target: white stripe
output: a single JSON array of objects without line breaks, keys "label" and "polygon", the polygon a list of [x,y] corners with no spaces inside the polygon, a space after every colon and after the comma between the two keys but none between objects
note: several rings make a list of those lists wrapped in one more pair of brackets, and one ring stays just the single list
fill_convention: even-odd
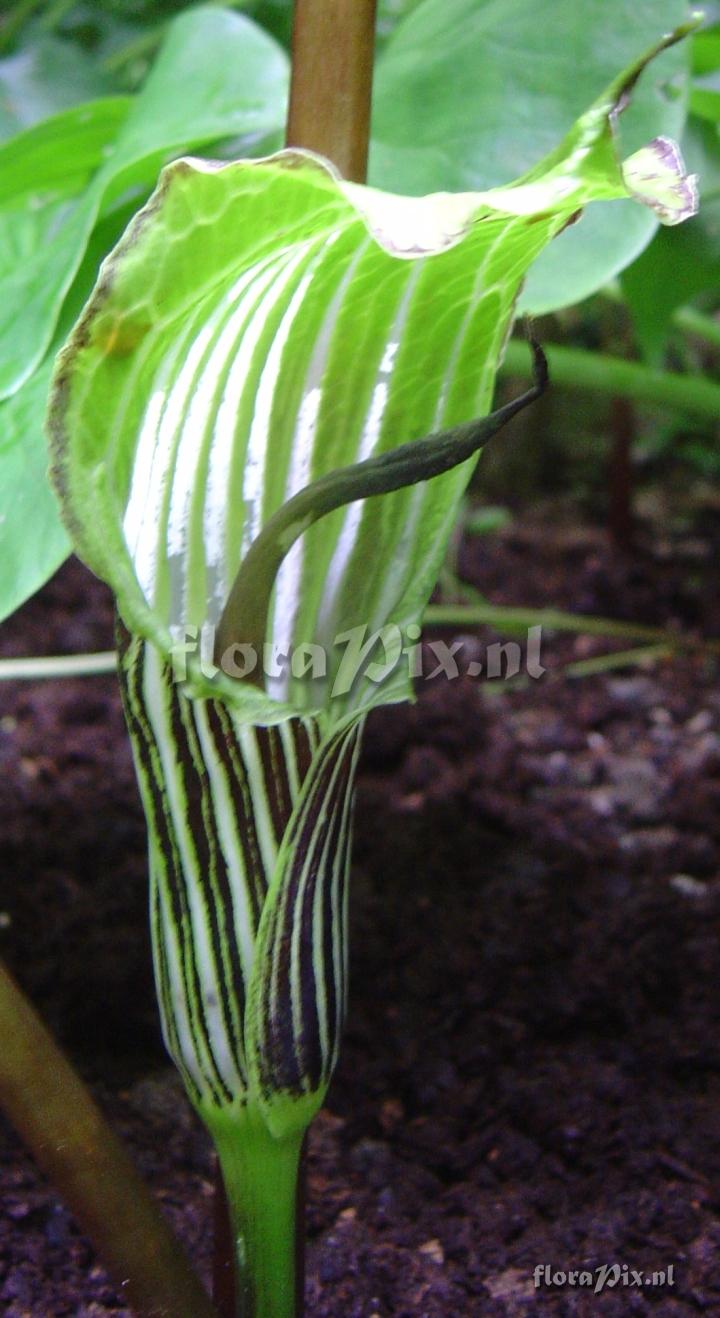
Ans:
[{"label": "white stripe", "polygon": [[277,849],[270,808],[265,788],[265,774],[261,756],[257,743],[257,733],[253,727],[235,722],[235,726],[241,752],[247,771],[247,779],[252,801],[253,813],[261,856],[267,883],[270,884],[275,867],[277,855]]},{"label": "white stripe", "polygon": [[165,788],[185,882],[184,886],[189,910],[192,947],[202,991],[202,1010],[210,1045],[209,1054],[200,1032],[184,1043],[198,1049],[201,1064],[207,1064],[206,1089],[213,1072],[213,1061],[229,1088],[236,1089],[241,1079],[227,1047],[227,1038],[221,1015],[221,990],[216,977],[207,915],[195,862],[194,851],[183,799],[178,788],[178,771],[174,739],[168,724],[170,695],[159,655],[153,646],[147,645],[144,679],[145,710],[158,744]]},{"label": "white stripe", "polygon": [[[395,360],[407,319],[411,300],[420,266],[408,267],[408,278],[403,290],[379,367],[377,380],[363,426],[356,455],[353,461],[362,461],[371,456],[377,449],[381,433],[382,423],[390,392],[390,384],[395,366]],[[356,545],[365,501],[356,501],[347,508],[341,530],[327,571],[322,602],[318,614],[316,634],[325,645],[332,646],[335,636],[329,634],[336,614],[348,566]]]},{"label": "white stripe", "polygon": [[248,986],[254,955],[254,938],[252,908],[248,891],[248,878],[242,866],[243,851],[237,832],[237,817],[224,768],[218,760],[214,740],[208,726],[205,702],[197,701],[194,706],[196,726],[211,789],[218,839],[225,861],[232,893],[232,917],[234,934],[240,953],[244,984]]}]

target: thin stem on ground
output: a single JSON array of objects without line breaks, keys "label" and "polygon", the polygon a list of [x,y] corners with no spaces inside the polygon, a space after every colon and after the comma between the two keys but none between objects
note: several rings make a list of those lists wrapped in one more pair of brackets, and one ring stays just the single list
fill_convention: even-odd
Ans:
[{"label": "thin stem on ground", "polygon": [[[467,626],[491,625],[500,630],[523,630],[530,626],[541,625],[551,630],[566,631],[602,637],[646,640],[650,643],[660,643],[679,650],[706,649],[712,652],[720,652],[720,640],[713,638],[705,639],[669,632],[660,627],[655,627],[602,617],[550,609],[537,609],[497,605],[486,599],[474,588],[453,576],[448,579],[452,588],[462,595],[462,601],[429,605],[423,619],[424,627]],[[68,677],[72,678],[109,674],[117,669],[117,654],[113,651],[96,654],[50,657],[37,660],[0,660],[0,680],[32,680]]]},{"label": "thin stem on ground", "polygon": [[720,322],[712,317],[689,306],[677,308],[672,317],[673,324],[682,331],[696,336],[713,346],[720,347]]},{"label": "thin stem on ground", "polygon": [[497,630],[523,631],[532,626],[540,626],[548,629],[601,637],[643,641],[665,646],[674,651],[696,651],[720,654],[720,638],[697,638],[657,627],[583,614],[577,614],[549,608],[533,608],[495,605],[485,600],[465,605],[428,605],[422,621],[425,627],[491,626]]},{"label": "thin stem on ground", "polygon": [[610,535],[615,548],[623,553],[628,554],[633,550],[635,538],[635,520],[633,508],[634,474],[632,451],[637,428],[635,408],[630,400],[623,397],[615,396],[611,399],[610,412],[610,430],[611,446],[608,465],[608,520]]},{"label": "thin stem on ground", "polygon": [[0,963],[0,1105],[42,1169],[61,1194],[86,1235],[91,1240],[138,1318],[217,1318],[215,1310],[148,1189],[84,1085],[6,969]]},{"label": "thin stem on ground", "polygon": [[72,678],[105,675],[116,672],[117,666],[117,656],[115,651],[61,656],[35,657],[25,657],[0,659],[0,681],[35,680],[55,680],[61,678]]},{"label": "thin stem on ground", "polygon": [[660,645],[649,645],[592,657],[588,659],[575,661],[563,666],[562,675],[568,678],[585,678],[612,671],[624,667],[634,667],[672,657],[673,653],[672,646]]}]

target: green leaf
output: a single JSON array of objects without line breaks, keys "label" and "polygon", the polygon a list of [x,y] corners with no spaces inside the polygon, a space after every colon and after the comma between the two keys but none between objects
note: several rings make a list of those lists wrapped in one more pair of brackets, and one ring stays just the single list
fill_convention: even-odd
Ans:
[{"label": "green leaf", "polygon": [[[688,17],[685,0],[658,0],[630,5],[624,0],[597,0],[579,5],[575,0],[553,0],[539,11],[536,0],[425,0],[397,28],[379,60],[374,91],[370,182],[412,195],[437,190],[478,190],[501,184],[526,170],[566,133],[589,100],[598,95],[617,69],[628,65],[661,30],[670,30]],[[632,260],[648,241],[656,224],[651,215],[629,205],[596,207],[546,251],[530,273],[522,305],[535,313],[573,303],[593,292]],[[623,149],[629,153],[657,135],[680,136],[684,119],[688,48],[666,52],[646,75],[622,124]]]},{"label": "green leaf", "polygon": [[293,0],[251,0],[248,9],[249,14],[261,27],[267,31],[287,49],[290,49],[291,42],[293,15]]},{"label": "green leaf", "polygon": [[[0,577],[0,622],[17,608],[47,580],[70,552],[70,544],[60,518],[60,508],[47,479],[48,458],[44,424],[52,362],[52,353],[14,396],[0,402],[0,559],[6,567]],[[104,219],[95,229],[83,262],[65,301],[55,343],[57,349],[70,329],[93,287],[98,264],[104,254],[117,240],[132,215],[134,207],[125,205]],[[6,265],[11,255],[13,228],[7,221],[12,212],[5,210],[6,225],[0,231],[0,267]],[[22,259],[20,249],[25,227],[20,225],[15,249],[17,260]],[[33,217],[37,223],[43,222],[37,214]]]},{"label": "green leaf", "polygon": [[[84,226],[83,205],[76,197],[103,161],[125,119],[129,105],[127,98],[117,98],[74,108],[25,131],[0,147],[0,334],[0,374],[11,387],[0,392],[0,398],[11,393],[31,377],[47,345],[38,340],[38,333],[55,334],[55,319],[78,268],[74,239]],[[78,249],[81,260],[85,248],[84,242]]]},{"label": "green leaf", "polygon": [[711,79],[705,80],[696,80],[690,95],[690,107],[693,113],[717,125],[720,120],[720,79],[717,74],[713,74]]},{"label": "green leaf", "polygon": [[693,113],[716,124],[720,119],[720,24],[704,28],[695,34],[692,43],[692,70],[694,75],[690,94],[690,107]]},{"label": "green leaf", "polygon": [[52,230],[52,242],[43,231],[36,251],[3,282],[0,303],[0,397],[10,395],[33,372],[47,350],[54,333],[62,302],[79,266],[98,216],[130,187],[151,186],[163,161],[172,155],[222,137],[266,133],[282,122],[288,73],[286,55],[264,32],[243,16],[204,6],[180,16],[169,28],[166,41],[151,74],[122,125],[113,150],[85,193],[62,212],[52,211],[48,221]]},{"label": "green leaf", "polygon": [[49,359],[40,370],[10,399],[0,404],[0,560],[3,566],[0,578],[0,620],[10,613],[39,588],[70,552],[70,542],[58,514],[57,502],[47,480],[47,450],[42,427],[52,363]]},{"label": "green leaf", "polygon": [[[650,56],[646,54],[609,87],[554,151],[513,185],[489,192],[410,199],[339,181],[325,163],[307,153],[284,153],[270,161],[226,164],[179,161],[164,170],[158,190],[108,261],[99,285],[58,364],[51,417],[55,479],[77,550],[112,585],[127,627],[168,650],[192,628],[217,625],[244,554],[275,510],[314,479],[437,430],[486,414],[521,279],[541,250],[589,200],[629,196],[613,142],[614,112]],[[274,720],[311,707],[329,709],[334,720],[369,704],[408,695],[408,674],[396,665],[381,680],[365,664],[356,681],[342,682],[348,652],[339,639],[364,627],[398,632],[417,622],[433,584],[473,462],[424,484],[353,504],[322,519],[294,545],[279,571],[268,637],[278,646],[317,645],[327,657],[327,671],[313,683],[287,667],[270,680],[268,693],[220,672],[211,685],[191,662],[194,689],[220,694],[248,717]]]},{"label": "green leaf", "polygon": [[694,35],[692,43],[692,70],[694,75],[701,76],[711,73],[720,68],[720,24],[715,23],[702,29]]},{"label": "green leaf", "polygon": [[18,134],[0,147],[0,203],[4,204],[33,193],[36,210],[46,192],[64,196],[81,191],[92,175],[102,164],[127,115],[132,101],[127,97],[114,97],[81,105],[62,112]]},{"label": "green leaf", "polygon": [[111,95],[114,90],[111,80],[101,71],[96,61],[84,53],[76,44],[46,36],[0,62],[0,139],[8,137],[44,119],[79,103]]}]

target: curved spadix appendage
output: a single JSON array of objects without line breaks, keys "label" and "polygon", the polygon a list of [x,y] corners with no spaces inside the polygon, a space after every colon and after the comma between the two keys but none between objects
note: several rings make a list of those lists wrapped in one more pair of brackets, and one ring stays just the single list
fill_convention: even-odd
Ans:
[{"label": "curved spadix appendage", "polygon": [[441,476],[475,456],[511,419],[542,395],[548,384],[547,360],[539,343],[530,335],[534,364],[534,381],[529,390],[488,415],[404,444],[380,455],[329,473],[299,491],[271,517],[249,549],[234,582],[218,628],[215,659],[220,666],[227,651],[237,645],[249,646],[259,653],[266,636],[272,592],[277,574],[287,553],[309,527],[333,511],[360,500],[396,491]]}]

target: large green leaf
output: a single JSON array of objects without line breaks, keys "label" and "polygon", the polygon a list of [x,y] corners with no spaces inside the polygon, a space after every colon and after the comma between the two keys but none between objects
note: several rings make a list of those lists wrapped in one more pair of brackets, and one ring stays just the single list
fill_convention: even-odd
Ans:
[{"label": "large green leaf", "polygon": [[84,104],[62,112],[16,135],[0,147],[0,204],[14,203],[30,193],[33,197],[35,210],[39,209],[46,193],[63,196],[77,193],[88,183],[92,175],[102,164],[127,115],[131,102],[130,97],[113,97]]},{"label": "large green leaf", "polygon": [[97,62],[72,43],[45,35],[17,53],[0,61],[0,139],[11,136],[48,117],[79,103],[110,95],[114,90],[111,79],[103,73]]},{"label": "large green leaf", "polygon": [[[103,162],[125,120],[130,103],[127,98],[113,98],[68,110],[16,136],[0,147],[0,339],[5,355],[5,369],[10,372],[20,364],[19,386],[27,380],[38,360],[38,318],[45,314],[45,333],[55,331],[55,321],[46,319],[48,310],[55,303],[60,304],[76,273],[79,262],[71,262],[67,271],[61,270],[58,252],[67,252],[66,235],[82,209],[76,197]],[[56,287],[44,289],[42,280],[48,273],[56,276]]]},{"label": "large green leaf", "polygon": [[[567,132],[588,101],[599,94],[618,68],[626,66],[663,30],[670,30],[687,17],[686,0],[648,0],[630,5],[624,0],[550,0],[539,7],[535,0],[425,0],[396,29],[378,63],[373,104],[370,182],[414,195],[437,190],[478,190],[502,184],[525,171]],[[648,241],[656,224],[651,215],[629,205],[596,207],[546,251],[531,271],[522,305],[536,313],[572,303],[590,294],[631,261]],[[679,137],[684,120],[687,48],[666,52],[645,76],[623,124],[623,149],[629,153],[657,134]]]},{"label": "large green leaf", "polygon": [[[44,423],[53,358],[52,350],[35,372],[13,396],[0,402],[0,564],[0,622],[42,585],[70,552],[71,547],[60,518],[60,510],[47,479],[48,459]],[[83,261],[65,301],[55,341],[56,351],[76,319],[95,282],[98,265],[104,254],[117,240],[131,217],[135,207],[131,204],[119,208],[104,219],[95,229]],[[6,225],[0,232],[0,267],[8,260],[12,227]],[[22,225],[16,238],[22,239]]]},{"label": "large green leaf", "polygon": [[[287,56],[271,38],[247,18],[219,9],[204,6],[179,17],[169,28],[165,44],[144,87],[121,126],[111,152],[85,192],[59,212],[54,201],[41,192],[36,203],[41,211],[48,207],[52,241],[40,225],[37,243],[10,277],[3,281],[0,303],[0,398],[13,393],[33,372],[47,350],[53,336],[64,297],[75,276],[98,216],[130,187],[150,188],[163,161],[173,154],[226,136],[265,134],[282,122],[288,74]],[[56,149],[72,153],[77,123],[70,121],[67,144],[59,141]]]},{"label": "large green leaf", "polygon": [[[486,412],[522,277],[540,252],[587,201],[629,196],[612,140],[615,111],[647,59],[647,54],[607,90],[545,161],[504,190],[412,199],[344,183],[318,158],[290,152],[264,163],[179,161],[165,169],[158,189],[106,264],[94,295],[59,362],[52,412],[55,478],[75,546],[94,570],[112,584],[127,626],[168,651],[187,629],[217,624],[243,556],[273,512],[313,478]],[[280,571],[268,637],[291,650],[310,642],[328,653],[328,674],[314,684],[283,670],[263,690],[222,674],[204,686],[196,663],[189,666],[196,688],[217,692],[252,719],[274,719],[314,704],[340,718],[347,709],[408,694],[407,672],[396,667],[380,687],[366,665],[358,682],[342,685],[343,655],[336,641],[351,628],[403,627],[416,622],[426,602],[472,463],[432,482],[359,503],[324,518],[293,546]],[[692,196],[679,187],[676,219],[687,213]]]}]

